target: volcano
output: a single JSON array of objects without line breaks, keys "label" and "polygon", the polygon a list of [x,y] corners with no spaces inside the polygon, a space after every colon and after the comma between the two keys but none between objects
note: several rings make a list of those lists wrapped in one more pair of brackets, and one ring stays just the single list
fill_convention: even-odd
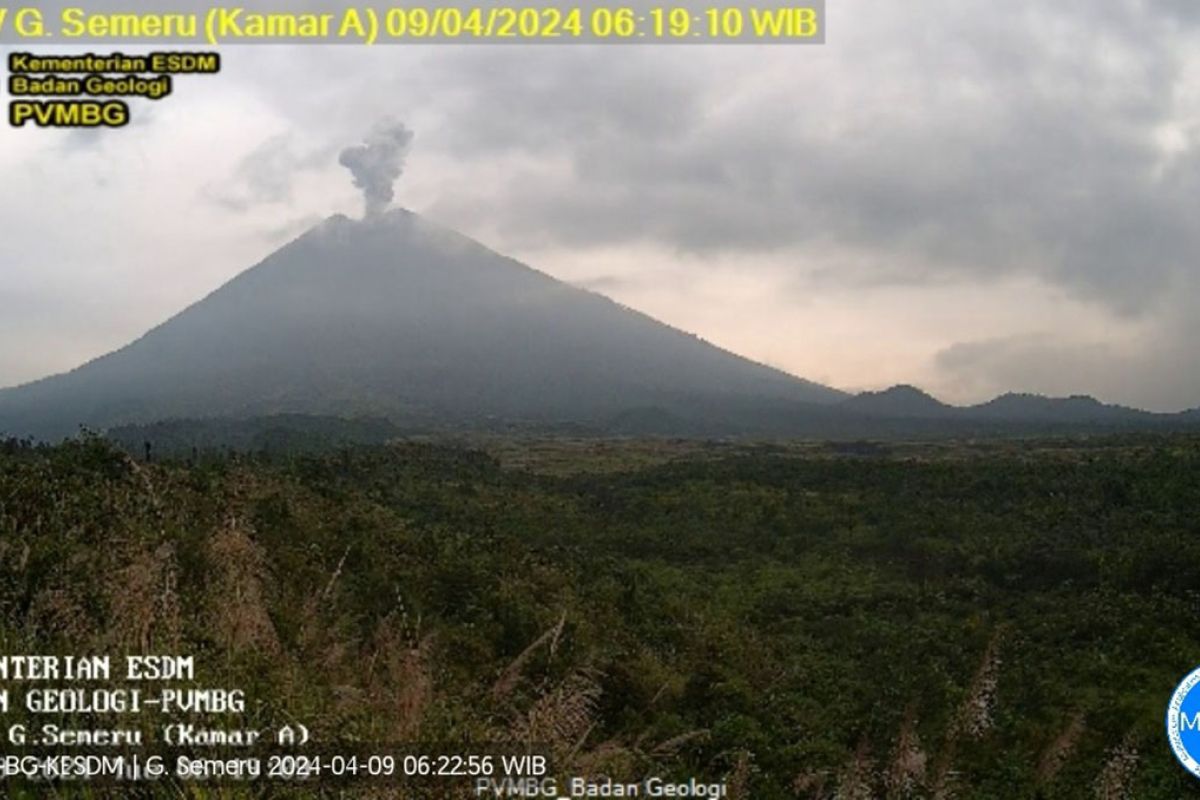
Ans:
[{"label": "volcano", "polygon": [[100,430],[167,419],[248,417],[290,413],[342,416],[377,415],[406,423],[476,425],[505,421],[540,424],[589,423],[642,413],[715,421],[771,410],[830,405],[846,398],[842,393],[747,360],[592,292],[572,287],[403,209],[359,221],[334,215],[193,305],[126,346],[66,373],[0,392],[0,432],[51,439],[76,433],[81,425]]}]

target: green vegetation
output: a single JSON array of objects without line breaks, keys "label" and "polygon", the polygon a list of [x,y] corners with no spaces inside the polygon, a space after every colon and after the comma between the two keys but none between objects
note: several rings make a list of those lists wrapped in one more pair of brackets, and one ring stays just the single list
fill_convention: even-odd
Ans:
[{"label": "green vegetation", "polygon": [[480,441],[473,448],[412,442],[323,453],[216,456],[145,464],[91,436],[48,449],[11,442],[0,451],[0,647],[5,653],[176,652],[195,655],[202,685],[245,688],[247,725],[303,720],[320,740],[545,743],[564,773],[724,778],[741,798],[914,797],[1199,797],[1196,782],[1175,763],[1161,730],[1165,706],[1177,680],[1200,663],[1200,438],[1182,436],[970,445],[749,446],[641,441],[546,442]]}]

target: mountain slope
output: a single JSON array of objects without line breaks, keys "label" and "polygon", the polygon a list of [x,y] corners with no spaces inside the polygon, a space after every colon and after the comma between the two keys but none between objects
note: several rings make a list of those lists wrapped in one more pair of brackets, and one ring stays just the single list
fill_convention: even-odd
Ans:
[{"label": "mountain slope", "polygon": [[381,414],[400,420],[472,422],[481,420],[588,421],[646,407],[686,416],[701,407],[707,415],[752,414],[759,404],[828,404],[844,399],[841,393],[743,359],[593,293],[571,287],[403,210],[365,222],[334,216],[129,345],[70,372],[0,392],[0,431],[49,438],[72,434],[80,424],[98,428],[172,418],[298,413],[346,415]]}]

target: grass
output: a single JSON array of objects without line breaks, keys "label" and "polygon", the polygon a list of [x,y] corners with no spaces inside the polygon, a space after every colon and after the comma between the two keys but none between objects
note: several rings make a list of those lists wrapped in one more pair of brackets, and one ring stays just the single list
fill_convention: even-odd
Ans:
[{"label": "grass", "polygon": [[[6,653],[182,653],[196,656],[202,686],[244,689],[247,711],[206,724],[270,729],[300,720],[319,742],[537,747],[550,753],[557,773],[726,781],[729,797],[1179,798],[1200,794],[1166,748],[1160,721],[1174,683],[1200,662],[1200,622],[1194,612],[1200,573],[1200,439],[1182,436],[856,446],[782,442],[752,445],[649,440],[414,442],[295,455],[227,455],[143,464],[95,437],[40,450],[12,443],[0,449],[0,647]],[[244,796],[237,787],[160,786],[150,796]],[[155,733],[165,720],[145,711],[122,722]],[[53,721],[87,727],[104,721],[82,715]],[[103,790],[64,787],[58,795],[102,796]],[[351,795],[376,796],[387,791],[362,784]]]}]

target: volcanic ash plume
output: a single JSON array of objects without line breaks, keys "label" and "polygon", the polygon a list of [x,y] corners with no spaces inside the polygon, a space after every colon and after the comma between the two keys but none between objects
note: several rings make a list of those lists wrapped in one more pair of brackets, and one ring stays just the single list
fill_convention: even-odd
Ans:
[{"label": "volcanic ash plume", "polygon": [[351,171],[355,185],[363,191],[365,204],[365,217],[369,219],[378,216],[387,208],[394,196],[394,184],[403,172],[405,156],[414,134],[401,121],[387,120],[376,125],[362,144],[344,149],[339,156],[339,163]]}]

